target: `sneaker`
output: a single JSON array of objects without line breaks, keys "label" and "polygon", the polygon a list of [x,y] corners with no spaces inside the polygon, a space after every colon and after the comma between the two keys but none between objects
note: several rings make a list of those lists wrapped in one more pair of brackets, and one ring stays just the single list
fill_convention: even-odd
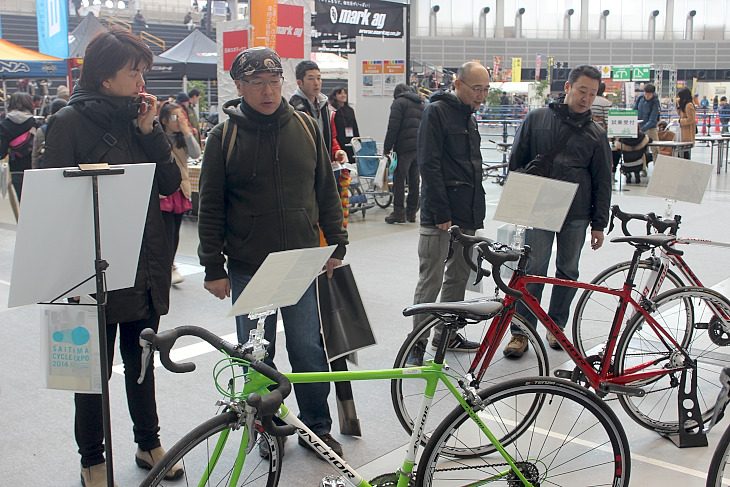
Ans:
[{"label": "sneaker", "polygon": [[[143,469],[151,470],[162,458],[165,454],[165,451],[161,446],[149,451],[143,451],[138,447],[135,457],[136,464]],[[183,468],[178,461],[173,467],[165,476],[166,479],[171,480],[179,479],[183,476],[184,472]]]},{"label": "sneaker", "polygon": [[[330,433],[325,433],[327,434],[318,435],[321,440],[329,447],[339,456],[342,457],[343,453],[342,445],[333,438]],[[302,446],[308,448],[315,452],[321,460],[326,460],[319,452],[312,448],[303,438],[299,437],[297,442]]]},{"label": "sneaker", "polygon": [[418,367],[424,365],[424,356],[425,348],[423,344],[419,343],[414,345],[411,351],[410,351],[405,364],[405,367]]},{"label": "sneaker", "polygon": [[171,283],[172,285],[176,285],[181,283],[184,281],[184,277],[180,274],[175,265],[172,268],[172,276]]},{"label": "sneaker", "polygon": [[552,333],[548,331],[547,333],[546,331],[546,338],[551,349],[560,350],[561,348],[560,344],[559,343]]},{"label": "sneaker", "polygon": [[[270,458],[270,447],[268,441],[260,441],[258,445],[259,454],[261,458],[266,459]],[[283,442],[282,445],[281,457],[283,457],[285,453],[284,445],[289,437],[284,436],[282,439]],[[258,436],[258,432],[256,432],[256,436]]]},{"label": "sneaker", "polygon": [[[85,487],[107,487],[107,477],[106,464],[102,463],[87,468],[81,467],[81,484]],[[118,487],[115,481],[114,483],[114,487]]]},{"label": "sneaker", "polygon": [[[473,352],[477,351],[480,347],[480,343],[468,340],[462,334],[458,333],[451,340],[447,346],[447,351],[458,352]],[[437,349],[439,344],[439,343],[434,340],[431,344],[432,348]]]},{"label": "sneaker", "polygon": [[509,357],[513,357],[517,358],[521,357],[524,353],[529,347],[529,342],[528,338],[524,335],[517,334],[513,334],[511,339],[503,351],[504,356]]},{"label": "sneaker", "polygon": [[385,218],[385,222],[390,224],[399,223],[404,223],[406,222],[406,218],[405,213],[398,213],[394,211],[391,214],[386,217]]}]

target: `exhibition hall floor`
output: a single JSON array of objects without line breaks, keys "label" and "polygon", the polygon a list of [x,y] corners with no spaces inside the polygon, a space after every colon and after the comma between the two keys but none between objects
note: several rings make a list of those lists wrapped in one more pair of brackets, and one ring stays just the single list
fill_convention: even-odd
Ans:
[{"label": "exhibition hall floor", "polygon": [[[0,354],[0,476],[0,485],[74,487],[79,485],[79,458],[73,432],[73,394],[41,387],[38,305],[7,309],[7,302],[16,231],[16,224],[7,200],[0,199],[0,321],[5,352]],[[417,278],[418,224],[387,225],[382,219],[391,211],[373,208],[366,215],[352,214],[349,224],[350,243],[346,260],[352,265],[378,344],[359,352],[359,368],[386,368],[391,366],[400,345],[412,326],[400,312],[411,303]],[[391,404],[390,385],[387,381],[353,383],[355,402],[363,433],[361,438],[339,435],[334,389],[329,398],[334,422],[332,434],[343,444],[346,460],[368,478],[398,469],[408,437],[398,423]],[[622,422],[630,441],[632,457],[631,485],[649,486],[680,485],[687,487],[704,486],[706,473],[715,445],[730,420],[726,418],[708,435],[709,448],[678,449],[666,439],[635,424],[614,400],[610,404]],[[212,369],[220,354],[194,347],[189,359],[198,364],[195,372],[177,375],[160,368],[155,372],[162,443],[168,448],[184,434],[214,414],[219,396],[212,382]],[[181,325],[200,325],[222,336],[235,337],[233,319],[227,317],[231,301],[219,301],[203,289],[203,269],[198,265],[196,220],[184,220],[177,263],[186,280],[171,290],[171,311],[161,319],[161,330]],[[714,170],[702,204],[676,203],[675,212],[683,216],[680,235],[730,242],[730,176],[724,170],[718,175]],[[135,465],[131,423],[127,410],[118,347],[110,386],[115,478],[121,487],[138,485],[146,473]],[[321,479],[334,471],[291,439],[287,443],[281,486],[317,487]],[[730,294],[730,250],[710,247],[693,246],[685,252],[695,272],[706,285]],[[581,261],[581,278],[588,281],[606,266],[630,258],[631,248],[625,244],[607,242],[602,249],[594,252],[586,244]],[[615,186],[612,203],[629,212],[662,212],[666,203],[660,199],[646,196],[646,178],[640,185]],[[494,238],[501,223],[492,219],[503,188],[491,182],[485,182],[488,210],[486,233]],[[286,359],[284,335],[279,329],[277,363],[281,370],[290,370]],[[560,368],[567,359],[566,353],[548,349],[551,368]],[[710,148],[696,147],[692,158],[701,162],[710,162]],[[39,269],[37,280],[49,279],[44,269]],[[197,341],[187,338],[179,346],[193,346]],[[296,411],[294,398],[286,403]]]}]

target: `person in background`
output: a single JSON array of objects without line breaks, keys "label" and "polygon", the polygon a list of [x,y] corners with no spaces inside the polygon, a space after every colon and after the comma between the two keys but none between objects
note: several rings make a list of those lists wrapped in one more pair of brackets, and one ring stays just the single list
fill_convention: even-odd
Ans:
[{"label": "person in background", "polygon": [[[474,235],[476,230],[482,228],[486,212],[485,192],[482,183],[482,158],[480,150],[480,136],[474,113],[484,101],[489,91],[490,76],[486,68],[477,62],[467,62],[458,69],[454,93],[440,91],[431,96],[431,102],[424,110],[418,133],[417,160],[422,178],[421,211],[418,248],[419,262],[419,279],[414,294],[414,304],[434,302],[440,294],[441,302],[463,301],[470,270],[463,259],[454,258],[444,261],[448,253],[450,238],[448,230],[452,225],[458,225],[465,234]],[[448,344],[448,350],[458,352],[472,352],[478,350],[480,344],[466,339],[463,334],[457,333]],[[407,361],[408,366],[422,365],[426,342],[415,345]],[[442,327],[436,327],[431,345],[437,347],[441,339]],[[419,326],[429,315],[414,315],[413,328]],[[462,254],[458,242],[454,247],[455,255]]]},{"label": "person in background", "polygon": [[158,118],[172,147],[172,153],[181,174],[181,183],[179,189],[171,195],[160,199],[160,205],[170,247],[171,265],[171,284],[176,285],[183,282],[184,278],[179,272],[174,263],[174,258],[178,247],[180,230],[183,214],[192,209],[191,195],[192,195],[187,166],[188,157],[195,159],[201,157],[201,150],[185,119],[182,106],[172,103],[164,103],[161,108]]},{"label": "person in background", "polygon": [[199,145],[201,144],[200,122],[196,108],[199,103],[201,96],[201,92],[195,88],[191,88],[188,92],[189,103],[184,106],[188,121],[193,130],[193,133]]},{"label": "person in background", "polygon": [[147,28],[149,27],[145,19],[140,10],[137,10],[137,11],[133,19],[134,24],[138,26],[139,27]]},{"label": "person in background", "polygon": [[37,130],[42,124],[32,116],[35,108],[32,95],[22,92],[16,92],[10,96],[8,104],[8,114],[0,123],[0,158],[4,158],[8,154],[11,182],[18,200],[20,202],[23,182],[24,171],[32,168],[32,156],[34,140]]},{"label": "person in background", "polygon": [[719,99],[717,95],[713,98],[712,106],[714,111],[715,110],[718,110],[719,104]]},{"label": "person in background", "polygon": [[612,104],[608,99],[604,97],[604,94],[606,86],[604,82],[601,82],[595,99],[591,107],[591,112],[593,116],[593,120],[598,123],[601,128],[607,131],[608,112]]},{"label": "person in background", "polygon": [[[68,105],[50,119],[46,137],[46,150],[41,166],[45,168],[69,167],[85,161],[118,164],[156,163],[150,194],[142,196],[149,200],[134,284],[128,288],[111,291],[107,294],[106,313],[110,374],[117,331],[123,364],[127,403],[133,425],[134,441],[138,444],[134,462],[141,468],[150,469],[166,454],[160,443],[154,376],[154,365],[150,362],[142,384],[136,383],[140,376],[142,349],[139,343],[140,332],[146,328],[158,329],[161,315],[168,313],[171,275],[169,250],[158,198],[172,194],[180,187],[181,174],[171,157],[171,147],[160,124],[155,121],[157,98],[142,90],[145,84],[142,74],[153,64],[153,54],[138,36],[118,25],[96,34],[86,49],[81,76]],[[75,435],[81,457],[81,480],[84,487],[107,487],[101,395],[76,393],[75,398]],[[169,479],[178,478],[185,473],[178,463],[168,475]]]},{"label": "person in background", "polygon": [[[657,127],[658,141],[674,141],[675,137],[675,133],[667,129],[669,123],[665,120],[660,120]],[[673,156],[673,149],[670,147],[660,147],[659,155],[664,155]]]},{"label": "person in background", "polygon": [[[40,163],[45,151],[45,132],[46,134],[49,119],[46,119],[46,122],[36,132],[33,145],[31,169],[40,169]],[[67,101],[61,98],[58,98],[52,102],[50,106],[50,114],[49,118],[59,111],[61,109],[67,105]]]},{"label": "person in background", "polygon": [[[394,211],[385,218],[386,223],[396,223],[415,222],[419,204],[419,193],[420,179],[417,160],[417,146],[419,125],[426,105],[418,94],[413,93],[406,84],[398,84],[393,91],[394,100],[391,105],[387,130],[384,143],[384,154],[388,154],[394,151],[397,156],[397,164],[393,177]],[[405,201],[405,186],[408,182],[408,199]]]},{"label": "person in background", "polygon": [[[658,99],[655,95],[655,86],[651,83],[647,83],[644,87],[644,93],[638,96],[635,100],[633,105],[633,109],[638,111],[639,129],[647,136],[654,141],[658,139],[656,128],[660,115],[660,103]],[[640,176],[647,177],[645,161],[644,165],[640,172]],[[651,147],[654,160],[658,154],[658,147]]]},{"label": "person in background", "polygon": [[[599,88],[601,73],[594,66],[582,65],[572,69],[565,85],[565,99],[530,112],[516,132],[509,163],[510,172],[523,168],[539,154],[545,154],[568,134],[572,134],[563,149],[553,158],[548,177],[577,184],[578,188],[560,232],[529,228],[525,234],[525,243],[532,248],[527,269],[528,274],[546,276],[552,255],[553,243],[557,241],[555,277],[563,279],[577,280],[579,276],[579,262],[582,249],[586,241],[586,232],[590,225],[590,247],[597,251],[604,242],[604,230],[608,222],[611,193],[611,150],[605,132],[593,122],[590,109]],[[561,330],[566,326],[576,289],[553,285],[548,314]],[[528,348],[528,339],[514,326],[511,339],[503,351],[506,357],[520,358]],[[535,327],[537,319],[522,303],[518,303],[517,311]],[[540,284],[528,284],[528,290],[540,302],[544,285]],[[551,348],[558,350],[562,347],[551,333],[546,332],[546,339]]]},{"label": "person in background", "polygon": [[719,117],[722,125],[722,133],[728,133],[728,124],[730,121],[730,104],[729,104],[726,96],[722,96],[719,101],[719,105],[718,109],[719,113]]},{"label": "person in background", "polygon": [[[679,126],[677,133],[677,141],[682,142],[690,142],[694,145],[695,139],[695,135],[697,131],[696,122],[696,109],[692,99],[691,91],[687,88],[682,88],[677,91],[677,103],[676,107],[679,116],[678,120]],[[684,159],[691,159],[691,149],[687,149],[683,154]]]},{"label": "person in background", "polygon": [[[270,48],[256,47],[244,50],[233,60],[230,73],[240,97],[226,102],[222,109],[230,121],[227,134],[223,133],[224,124],[217,125],[209,134],[204,154],[200,180],[200,204],[198,226],[200,264],[205,267],[204,288],[219,299],[231,298],[235,301],[269,254],[276,251],[320,247],[320,228],[327,244],[337,246],[326,266],[329,278],[344,256],[348,242],[330,158],[320,129],[308,115],[297,113],[282,96],[283,68],[279,55]],[[290,363],[294,372],[329,371],[321,335],[314,282],[296,305],[280,308]],[[332,422],[327,399],[330,392],[329,382],[294,385],[300,419],[342,457],[342,446],[330,434]],[[266,362],[273,366],[276,349],[276,315],[266,318],[265,339],[270,343]],[[244,344],[257,323],[244,316],[236,316],[236,324],[239,342]],[[259,442],[259,454],[265,458],[270,457],[267,442]],[[224,145],[233,132],[232,123],[237,126],[235,139]],[[308,448],[308,443],[299,438],[300,445]]]},{"label": "person in background", "polygon": [[337,140],[339,145],[347,154],[349,161],[354,162],[354,152],[350,142],[353,137],[360,137],[360,135],[354,111],[348,102],[348,94],[345,87],[338,87],[331,92],[328,98],[331,105],[335,108],[334,119]]},{"label": "person in background", "polygon": [[56,90],[56,98],[62,99],[68,102],[70,98],[69,88],[65,85],[59,85]]}]

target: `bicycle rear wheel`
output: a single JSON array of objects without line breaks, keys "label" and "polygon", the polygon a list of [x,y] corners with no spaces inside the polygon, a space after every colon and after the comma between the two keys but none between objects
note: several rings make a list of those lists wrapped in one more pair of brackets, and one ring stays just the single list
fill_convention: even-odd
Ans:
[{"label": "bicycle rear wheel", "polygon": [[[522,473],[534,486],[543,485],[575,486],[582,485],[618,487],[628,485],[631,467],[628,441],[619,420],[610,408],[592,392],[567,381],[540,377],[516,379],[479,392],[485,407],[477,412],[478,417],[499,441]],[[417,474],[416,486],[443,485],[486,485],[521,486],[522,482],[499,453],[481,454],[470,458],[454,457],[451,453],[454,449],[479,450],[484,443],[489,441],[473,419],[461,407],[457,407],[441,424],[433,434],[421,457]],[[511,433],[517,424],[524,425],[519,436]]]},{"label": "bicycle rear wheel", "polygon": [[[608,337],[619,302],[619,297],[589,290],[584,290],[577,301],[573,316],[572,330],[573,344],[584,357],[596,354],[599,350],[595,349],[606,344]],[[622,288],[630,268],[630,262],[622,262],[606,269],[593,279],[590,283],[611,288]],[[641,292],[645,287],[653,271],[658,268],[658,264],[649,260],[643,260],[639,262],[635,277],[636,289]],[[685,285],[680,277],[670,269],[658,293],[664,292]],[[631,314],[627,313],[618,336],[620,337],[626,323],[631,318]]]},{"label": "bicycle rear wheel", "polygon": [[[730,343],[715,312],[730,318],[730,300],[709,288],[683,287],[662,293],[654,301],[650,315],[681,346],[680,350],[672,347],[651,328],[642,314],[635,314],[631,319],[617,346],[614,363],[614,375],[619,376],[642,364],[648,364],[641,372],[664,371],[670,368],[678,368],[675,372],[648,379],[627,384],[631,386],[641,387],[647,392],[644,397],[617,396],[621,405],[634,420],[645,428],[662,433],[675,433],[679,431],[678,392],[682,369],[691,370],[693,366],[685,359],[684,352],[697,364],[697,401],[704,421],[709,420],[712,415],[715,402],[722,385],[718,379],[723,367],[730,363]],[[687,430],[696,427],[696,421],[683,425]]]},{"label": "bicycle rear wheel", "polygon": [[706,487],[722,487],[724,480],[726,484],[730,482],[730,478],[726,479],[723,479],[730,454],[730,425],[725,431],[719,441],[711,461],[706,484]]},{"label": "bicycle rear wheel", "polygon": [[[214,417],[192,430],[174,445],[141,483],[140,487],[193,485],[216,486],[229,485],[233,474],[240,447],[242,455],[245,447],[240,444],[244,434],[252,434],[245,425],[238,428],[238,414],[230,411]],[[252,451],[242,459],[243,465],[236,486],[267,487],[275,487],[278,483],[281,470],[281,459],[283,452],[283,444],[281,439],[259,431],[256,435],[256,443]],[[179,461],[184,469],[183,479],[166,480],[165,475]],[[268,443],[270,454],[268,459],[260,458],[258,446],[262,441]]]},{"label": "bicycle rear wheel", "polygon": [[[518,326],[528,338],[530,346],[524,356],[518,360],[507,358],[502,354],[502,350],[511,337],[509,329],[497,347],[495,355],[481,380],[479,389],[514,378],[533,376],[547,376],[549,372],[548,356],[543,344],[533,327],[516,313],[511,322]],[[412,434],[414,419],[418,414],[424,391],[424,381],[395,379],[391,381],[391,396],[397,417],[408,434]],[[409,334],[398,353],[393,368],[407,367],[407,360],[417,346],[423,351],[423,363],[434,358],[436,349],[431,346],[430,339],[433,335],[433,328],[443,323],[437,317],[431,317]],[[439,382],[437,386],[424,430],[422,443],[426,444],[432,432],[440,422],[456,405],[456,401],[444,384]],[[449,367],[448,374],[463,378],[468,373],[475,358],[475,352],[447,351],[444,361]],[[461,328],[458,332],[468,340],[480,343],[484,338],[492,320],[487,320]],[[485,447],[490,451],[493,447],[488,442]]]}]

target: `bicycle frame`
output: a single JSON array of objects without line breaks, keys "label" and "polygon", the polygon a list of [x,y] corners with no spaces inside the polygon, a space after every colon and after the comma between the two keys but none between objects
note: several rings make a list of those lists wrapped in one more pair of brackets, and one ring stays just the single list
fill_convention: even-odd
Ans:
[{"label": "bicycle frame", "polygon": [[[452,382],[449,375],[444,371],[444,364],[439,364],[429,361],[428,365],[420,367],[361,371],[296,373],[283,374],[294,384],[348,381],[407,379],[423,379],[426,383],[417,423],[422,427],[413,429],[402,466],[398,471],[398,487],[407,487],[413,470],[422,433],[438,382],[442,382],[448,389],[501,455],[510,468],[485,480],[485,482],[506,476],[511,472],[515,473],[526,487],[532,487],[531,483],[527,480],[497,439],[481,420]],[[325,443],[282,404],[278,416],[285,424],[296,426],[298,435],[314,449],[354,487],[373,487],[369,483],[332,450]],[[264,395],[269,392],[266,386],[273,383],[256,372],[251,381],[247,382],[242,393],[243,398],[254,392]],[[246,456],[249,439],[245,433],[242,437],[237,460],[229,485],[233,487],[237,484]],[[219,438],[212,455],[209,470],[212,471],[225,445],[228,436],[226,431]],[[202,480],[200,485],[206,485]]]}]

